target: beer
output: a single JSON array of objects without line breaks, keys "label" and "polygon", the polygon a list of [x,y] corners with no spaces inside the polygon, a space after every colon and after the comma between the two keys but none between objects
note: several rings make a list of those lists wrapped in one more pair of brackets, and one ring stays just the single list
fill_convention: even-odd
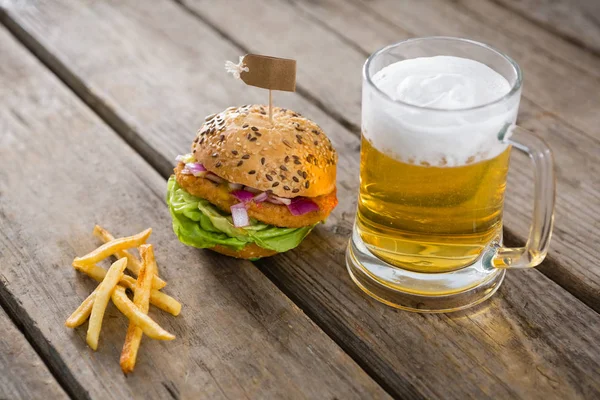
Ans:
[{"label": "beer", "polygon": [[[553,218],[554,184],[550,151],[542,141],[516,125],[521,91],[521,71],[513,60],[488,46],[465,39],[442,37],[409,39],[383,48],[369,57],[363,68],[362,112],[361,117],[362,141],[360,165],[360,186],[357,215],[346,254],[346,264],[351,278],[364,292],[387,305],[418,312],[447,312],[461,310],[479,303],[492,296],[502,283],[506,269],[532,267],[539,264],[547,252]],[[502,213],[511,146],[530,155],[535,167],[535,211],[527,246],[509,249],[502,244]]]},{"label": "beer", "polygon": [[443,166],[446,160],[442,159],[434,166],[422,161],[401,161],[376,149],[363,135],[361,157],[360,190],[357,221],[357,229],[366,246],[373,254],[392,265],[408,270],[431,273],[447,272],[459,269],[472,264],[489,243],[501,237],[503,200],[509,161],[510,147],[493,158],[457,166]]}]

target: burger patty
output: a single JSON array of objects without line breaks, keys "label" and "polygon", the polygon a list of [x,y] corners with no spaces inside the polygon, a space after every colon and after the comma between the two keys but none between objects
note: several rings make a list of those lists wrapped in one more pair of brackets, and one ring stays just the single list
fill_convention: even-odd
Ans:
[{"label": "burger patty", "polygon": [[[331,193],[309,199],[318,205],[319,210],[309,212],[305,214],[296,216],[291,214],[286,205],[273,204],[265,201],[260,203],[248,202],[247,206],[248,214],[250,217],[267,224],[281,227],[298,228],[313,225],[326,219],[338,202],[335,188]],[[230,207],[235,204],[240,203],[238,199],[231,195],[227,182],[219,184],[204,178],[182,173],[184,164],[180,162],[175,169],[176,179],[177,183],[187,192],[193,195],[207,200],[225,212],[230,212]]]}]

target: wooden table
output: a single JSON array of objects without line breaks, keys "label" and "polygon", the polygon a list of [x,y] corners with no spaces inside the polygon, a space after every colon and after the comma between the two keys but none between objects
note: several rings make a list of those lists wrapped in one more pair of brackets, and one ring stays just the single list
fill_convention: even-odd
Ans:
[{"label": "wooden table", "polygon": [[[594,399],[600,398],[600,77],[600,13],[597,1],[540,0],[306,1],[299,0],[223,1],[198,0],[110,1],[79,0],[9,0],[1,2],[0,53],[0,354],[0,399],[27,398],[219,398],[411,398],[453,398]],[[558,183],[555,231],[549,256],[537,270],[510,271],[498,294],[478,308],[454,314],[425,315],[402,312],[385,306],[364,295],[348,278],[343,257],[356,207],[360,114],[360,69],[368,54],[382,46],[411,36],[456,35],[486,42],[513,56],[525,71],[525,83],[519,123],[543,137],[554,150]],[[204,116],[236,104],[265,102],[264,92],[225,77],[223,63],[249,51],[298,59],[298,92],[276,94],[275,103],[306,114],[325,128],[340,153],[338,189],[340,204],[325,225],[318,227],[297,250],[253,263],[236,260],[181,245],[173,235],[164,199],[166,178],[170,175],[176,154],[186,151]],[[71,260],[98,245],[89,233],[96,222],[123,236],[151,226],[161,274],[170,282],[164,291],[183,301],[183,312],[177,319],[152,309],[151,316],[179,338],[173,342],[144,341],[135,373],[125,377],[117,362],[128,322],[111,304],[105,317],[99,352],[93,352],[85,345],[85,328],[70,330],[63,326],[65,319],[96,285],[70,268]],[[510,244],[522,243],[530,220],[532,184],[528,159],[513,155],[506,206],[506,236]]]}]

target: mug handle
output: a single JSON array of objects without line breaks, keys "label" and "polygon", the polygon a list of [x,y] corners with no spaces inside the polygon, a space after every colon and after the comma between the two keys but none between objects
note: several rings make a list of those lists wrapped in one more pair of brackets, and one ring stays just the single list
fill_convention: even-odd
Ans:
[{"label": "mug handle", "polygon": [[554,218],[555,192],[555,180],[552,153],[544,141],[529,131],[514,125],[511,137],[506,137],[509,129],[504,130],[499,136],[500,140],[527,154],[534,164],[534,205],[532,222],[526,246],[513,248],[502,247],[496,248],[496,253],[492,260],[492,265],[496,268],[528,268],[535,267],[543,261],[547,253],[551,237]]}]

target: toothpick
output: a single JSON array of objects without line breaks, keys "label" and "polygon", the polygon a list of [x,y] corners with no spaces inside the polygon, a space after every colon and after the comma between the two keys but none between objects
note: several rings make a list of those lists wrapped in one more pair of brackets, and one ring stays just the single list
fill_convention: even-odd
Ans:
[{"label": "toothpick", "polygon": [[273,120],[272,103],[272,91],[273,90],[269,89],[269,120],[271,124],[273,124]]}]

